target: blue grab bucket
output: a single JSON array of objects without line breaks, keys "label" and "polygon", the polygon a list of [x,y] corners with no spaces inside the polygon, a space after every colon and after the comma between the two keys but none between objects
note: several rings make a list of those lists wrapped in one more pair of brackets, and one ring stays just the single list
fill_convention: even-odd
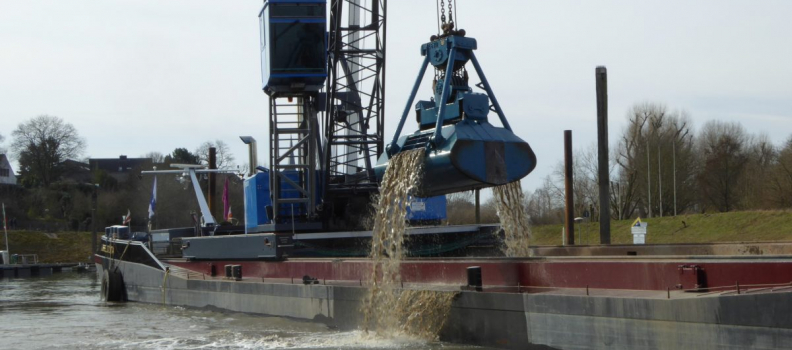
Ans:
[{"label": "blue grab bucket", "polygon": [[[430,197],[452,193],[502,185],[522,179],[536,168],[536,157],[529,144],[507,129],[494,126],[484,120],[463,120],[458,123],[442,127],[443,143],[438,149],[428,150],[424,161],[423,180],[414,195],[421,197]],[[399,153],[418,148],[425,149],[435,130],[428,130],[401,137],[398,141]],[[391,157],[385,151],[378,161],[375,171],[378,179],[382,179]]]}]

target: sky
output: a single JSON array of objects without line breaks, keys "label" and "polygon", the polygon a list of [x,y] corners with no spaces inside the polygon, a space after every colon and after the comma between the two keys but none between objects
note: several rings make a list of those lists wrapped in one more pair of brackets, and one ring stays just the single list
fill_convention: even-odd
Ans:
[{"label": "sky", "polygon": [[[601,1],[458,0],[458,25],[478,41],[477,57],[515,133],[530,144],[539,158],[536,170],[522,181],[524,189],[534,190],[563,158],[563,130],[572,130],[575,148],[596,147],[595,67],[603,64],[608,70],[610,147],[625,126],[627,110],[635,103],[654,102],[688,112],[696,129],[713,119],[739,122],[752,134],[767,134],[776,145],[792,136],[792,2],[782,0],[746,1],[729,0]],[[259,141],[259,157],[266,161],[268,133],[267,96],[261,91],[258,20],[261,0],[112,0],[25,0],[0,0],[0,135],[6,136],[6,149],[16,125],[40,114],[55,115],[74,125],[88,145],[84,157],[111,158],[126,155],[133,158],[154,150],[166,154],[181,146],[194,151],[203,141],[220,139],[230,145],[238,163],[245,162],[247,151],[238,136],[251,135]],[[390,141],[422,60],[419,48],[436,30],[435,1],[391,0],[388,4],[386,110],[385,140]],[[417,98],[429,98],[428,79]],[[417,130],[410,117],[404,132]]]}]

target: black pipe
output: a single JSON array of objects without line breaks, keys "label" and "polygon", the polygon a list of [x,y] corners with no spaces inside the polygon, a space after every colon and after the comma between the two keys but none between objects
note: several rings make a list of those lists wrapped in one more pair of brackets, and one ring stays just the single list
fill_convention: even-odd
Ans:
[{"label": "black pipe", "polygon": [[568,245],[575,245],[574,234],[574,211],[573,178],[573,166],[572,143],[572,130],[564,130],[564,156],[565,178],[565,232],[566,238],[565,243]]},{"label": "black pipe", "polygon": [[480,189],[476,189],[475,192],[475,221],[476,225],[481,223],[480,216]]},{"label": "black pipe", "polygon": [[607,73],[606,67],[600,66],[595,69],[597,104],[597,122],[598,146],[599,203],[600,202],[599,216],[600,226],[600,244],[611,244],[610,229],[610,206],[609,183],[608,117]]},{"label": "black pipe", "polygon": [[[92,233],[91,238],[91,255],[96,254],[98,247],[98,238],[96,224],[96,217],[98,194],[98,184],[92,184],[93,188],[93,192],[91,198],[92,203],[91,216]],[[90,259],[93,260],[93,257]],[[8,249],[8,247],[5,248]]]}]

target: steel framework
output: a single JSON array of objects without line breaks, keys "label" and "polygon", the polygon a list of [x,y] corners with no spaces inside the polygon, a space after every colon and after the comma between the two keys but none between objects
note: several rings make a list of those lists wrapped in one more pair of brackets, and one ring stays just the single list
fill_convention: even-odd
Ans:
[{"label": "steel framework", "polygon": [[325,199],[341,196],[369,194],[378,190],[373,168],[377,158],[384,150],[383,130],[384,126],[386,6],[387,0],[331,0],[328,50],[328,76],[326,88],[327,93],[324,123],[324,183]]}]

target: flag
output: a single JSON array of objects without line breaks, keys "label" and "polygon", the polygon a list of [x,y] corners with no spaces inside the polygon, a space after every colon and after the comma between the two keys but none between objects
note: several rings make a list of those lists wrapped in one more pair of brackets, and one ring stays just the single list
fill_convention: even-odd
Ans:
[{"label": "flag", "polygon": [[155,176],[153,184],[153,188],[151,197],[148,209],[149,219],[150,220],[151,220],[155,213],[156,204],[157,184],[157,180],[156,176]]},{"label": "flag", "polygon": [[[5,250],[7,254],[10,250],[9,247],[7,231],[7,223],[4,202],[2,205],[3,218],[3,222],[5,237]],[[9,263],[4,261],[3,263],[5,264]]]},{"label": "flag", "polygon": [[124,219],[123,225],[127,225],[131,223],[131,213],[129,209],[128,208],[128,212]]},{"label": "flag", "polygon": [[229,188],[229,179],[227,176],[225,179],[223,194],[222,196],[223,208],[223,220],[226,221],[230,220],[230,211]]}]

